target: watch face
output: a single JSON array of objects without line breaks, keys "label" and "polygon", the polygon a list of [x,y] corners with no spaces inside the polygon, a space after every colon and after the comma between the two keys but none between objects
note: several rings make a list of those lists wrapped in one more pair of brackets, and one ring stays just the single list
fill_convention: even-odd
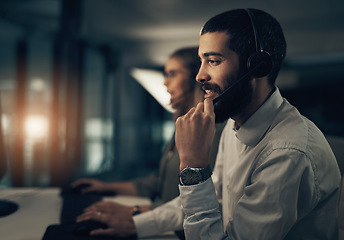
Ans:
[{"label": "watch face", "polygon": [[192,185],[200,183],[202,181],[202,177],[200,172],[187,168],[180,173],[180,179],[182,184],[185,185]]}]

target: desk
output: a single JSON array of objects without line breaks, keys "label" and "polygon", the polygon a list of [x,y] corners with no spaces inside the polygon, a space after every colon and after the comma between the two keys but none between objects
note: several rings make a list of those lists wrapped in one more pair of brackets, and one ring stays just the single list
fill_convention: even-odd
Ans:
[{"label": "desk", "polygon": [[[18,210],[14,213],[5,217],[0,217],[0,240],[38,240],[42,238],[48,225],[59,224],[60,213],[62,204],[62,200],[59,196],[60,190],[59,188],[9,188],[7,189],[0,189],[0,199],[5,199],[13,201],[19,204]],[[148,199],[122,196],[116,196],[112,198],[106,198],[106,200],[111,200],[119,203],[131,205],[146,203],[150,203]],[[152,239],[157,240],[161,239],[168,240],[174,240],[179,238],[172,233],[167,233],[154,237],[144,239]]]}]

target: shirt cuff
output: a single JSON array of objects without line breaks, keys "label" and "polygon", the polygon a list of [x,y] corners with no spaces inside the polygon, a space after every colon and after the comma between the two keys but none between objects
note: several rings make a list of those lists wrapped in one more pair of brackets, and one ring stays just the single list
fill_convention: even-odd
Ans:
[{"label": "shirt cuff", "polygon": [[204,182],[196,185],[187,186],[183,186],[179,185],[180,193],[180,198],[184,213],[188,216],[192,215],[199,212],[208,210],[217,209],[219,208],[219,204],[217,200],[214,186],[211,177]]},{"label": "shirt cuff", "polygon": [[161,234],[161,233],[183,229],[182,225],[184,217],[183,213],[181,209],[181,205],[179,197],[178,197],[154,209],[144,213],[134,216],[133,218],[137,233],[138,238],[153,236]]},{"label": "shirt cuff", "polygon": [[137,237],[139,238],[156,235],[159,234],[159,233],[155,219],[155,217],[153,211],[149,211],[132,217],[136,228],[137,233]]}]

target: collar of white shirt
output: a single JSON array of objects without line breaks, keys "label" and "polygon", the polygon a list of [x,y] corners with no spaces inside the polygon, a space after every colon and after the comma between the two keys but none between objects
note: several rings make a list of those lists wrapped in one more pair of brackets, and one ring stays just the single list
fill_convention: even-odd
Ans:
[{"label": "collar of white shirt", "polygon": [[278,88],[276,87],[275,91],[255,113],[243,124],[237,132],[236,136],[240,141],[246,145],[250,146],[254,146],[258,144],[258,143],[264,136],[268,130],[275,116],[278,112],[282,104],[283,99]]}]

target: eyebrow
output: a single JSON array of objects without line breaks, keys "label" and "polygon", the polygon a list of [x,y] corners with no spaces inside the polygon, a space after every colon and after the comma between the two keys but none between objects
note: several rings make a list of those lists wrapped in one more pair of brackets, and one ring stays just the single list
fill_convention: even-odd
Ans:
[{"label": "eyebrow", "polygon": [[223,57],[223,54],[216,52],[208,52],[201,54],[205,57],[214,56],[219,56]]}]

